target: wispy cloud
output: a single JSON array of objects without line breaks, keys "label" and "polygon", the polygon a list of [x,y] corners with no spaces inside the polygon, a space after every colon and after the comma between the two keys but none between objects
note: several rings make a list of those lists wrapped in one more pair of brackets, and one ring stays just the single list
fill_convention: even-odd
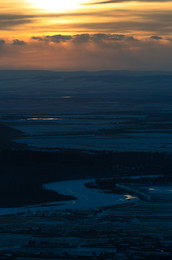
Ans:
[{"label": "wispy cloud", "polygon": [[9,14],[0,14],[0,30],[11,30],[12,28],[16,28],[16,26],[22,25],[34,22],[34,16],[32,15],[25,15]]},{"label": "wispy cloud", "polygon": [[[107,0],[103,1],[95,1],[89,4],[92,4],[90,5],[104,4],[117,3],[132,2],[134,1],[132,0]],[[158,2],[162,3],[160,2],[164,3],[162,2],[171,2],[171,0],[137,0],[138,4],[140,2],[146,2],[144,3],[149,2],[147,3],[151,2],[154,3]]]},{"label": "wispy cloud", "polygon": [[[55,30],[60,34],[66,34],[69,32],[74,34],[79,33],[116,33],[121,34],[130,33],[137,34],[145,32],[145,35],[167,34],[171,37],[172,23],[172,1],[147,1],[148,5],[144,0],[136,1],[138,2],[119,0],[113,1],[101,1],[89,2],[86,8],[79,11],[77,10],[71,12],[57,13],[34,11],[30,9],[23,11],[24,10],[18,12],[14,7],[14,11],[6,9],[0,9],[0,30],[10,34],[10,31],[15,31],[17,35],[22,34],[28,35],[35,32],[39,38],[41,33],[47,34],[54,34]],[[104,8],[103,3],[124,3],[120,5],[108,5]],[[92,4],[99,2],[100,8],[96,5],[92,6]]]}]

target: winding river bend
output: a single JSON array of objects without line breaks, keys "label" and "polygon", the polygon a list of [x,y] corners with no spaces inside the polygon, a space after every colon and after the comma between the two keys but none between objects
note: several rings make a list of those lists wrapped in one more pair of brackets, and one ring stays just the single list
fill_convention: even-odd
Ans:
[{"label": "winding river bend", "polygon": [[72,195],[74,196],[78,199],[74,201],[67,201],[60,205],[59,206],[60,209],[91,209],[109,206],[125,203],[128,201],[132,201],[137,200],[137,198],[129,195],[127,193],[126,195],[116,194],[105,193],[102,191],[98,189],[90,189],[85,186],[85,183],[91,182],[94,180],[90,179],[86,179],[82,180],[77,180],[65,181],[55,182],[44,185],[45,189],[51,190],[67,195]]},{"label": "winding river bend", "polygon": [[63,210],[68,210],[66,209],[75,210],[86,210],[110,206],[117,205],[129,202],[137,201],[139,198],[126,194],[125,195],[119,194],[115,194],[105,193],[98,189],[90,189],[85,186],[85,183],[92,182],[94,179],[84,179],[80,180],[60,181],[46,184],[43,187],[48,190],[52,190],[65,195],[71,195],[77,198],[76,200],[72,201],[64,201],[60,202],[44,203],[37,205],[31,205],[23,207],[13,208],[0,208],[0,215],[23,213],[31,212],[35,213],[38,211],[42,211]]}]

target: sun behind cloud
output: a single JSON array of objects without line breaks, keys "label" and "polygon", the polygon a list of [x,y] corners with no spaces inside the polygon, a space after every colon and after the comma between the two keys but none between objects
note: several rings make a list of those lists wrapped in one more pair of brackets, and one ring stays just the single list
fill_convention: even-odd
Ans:
[{"label": "sun behind cloud", "polygon": [[88,1],[82,0],[28,0],[28,2],[32,3],[34,7],[34,8],[38,9],[42,9],[46,11],[55,12],[63,12],[73,10],[80,8],[81,8],[81,4],[82,4]]}]

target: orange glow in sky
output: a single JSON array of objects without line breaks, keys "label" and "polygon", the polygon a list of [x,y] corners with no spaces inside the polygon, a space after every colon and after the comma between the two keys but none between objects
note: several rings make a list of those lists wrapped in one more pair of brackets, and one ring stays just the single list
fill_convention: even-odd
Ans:
[{"label": "orange glow in sky", "polygon": [[64,1],[58,0],[29,0],[27,1],[33,3],[34,8],[41,9],[45,9],[47,11],[53,12],[57,12],[75,10],[78,8],[81,8],[81,4],[82,4],[87,1],[81,0],[62,0]]},{"label": "orange glow in sky", "polygon": [[116,2],[111,1],[91,0],[8,0],[4,1],[0,0],[0,29],[3,33],[4,36],[9,35],[9,37],[17,37],[20,35],[25,38],[30,35],[55,34],[59,33],[61,34],[90,33],[116,33],[138,35],[142,36],[147,35],[171,35],[172,23],[172,1],[146,1],[142,0],[134,1],[130,1],[120,0]]},{"label": "orange glow in sky", "polygon": [[[0,41],[0,68],[12,67],[37,68],[70,70],[81,69],[127,69],[128,67],[137,68],[139,63],[140,68],[144,69],[161,66],[168,69],[172,68],[172,64],[169,53],[172,43],[172,1],[156,0],[137,0],[139,1],[123,0],[114,1],[108,0],[6,0],[4,1],[0,0],[0,28],[1,32]],[[136,60],[136,63],[131,63],[132,58]],[[153,61],[149,59],[153,55]],[[165,63],[162,63],[163,59]]]}]

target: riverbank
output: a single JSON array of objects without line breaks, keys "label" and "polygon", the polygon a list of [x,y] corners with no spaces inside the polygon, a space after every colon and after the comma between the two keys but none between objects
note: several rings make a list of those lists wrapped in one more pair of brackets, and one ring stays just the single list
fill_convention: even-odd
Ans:
[{"label": "riverbank", "polygon": [[58,194],[52,191],[45,191],[41,186],[47,183],[59,181],[92,178],[104,178],[115,177],[115,181],[121,180],[121,176],[135,176],[161,174],[170,182],[172,177],[170,170],[172,167],[172,161],[171,156],[165,153],[145,153],[125,152],[121,153],[115,152],[103,152],[87,153],[76,150],[65,150],[57,152],[48,152],[28,151],[24,150],[18,151],[9,151],[0,152],[0,169],[1,173],[0,178],[0,207],[17,207],[27,205],[57,201],[70,200],[74,200],[76,196],[72,195],[68,197]]}]

